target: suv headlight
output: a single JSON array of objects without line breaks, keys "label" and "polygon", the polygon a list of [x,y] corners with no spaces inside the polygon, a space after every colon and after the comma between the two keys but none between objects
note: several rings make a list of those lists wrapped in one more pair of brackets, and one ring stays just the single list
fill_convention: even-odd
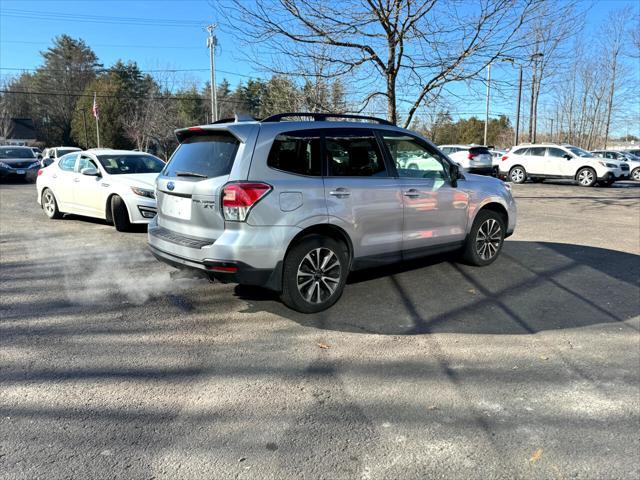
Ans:
[{"label": "suv headlight", "polygon": [[38,161],[36,161],[32,163],[28,166],[29,169],[37,167],[40,167],[40,162]]},{"label": "suv headlight", "polygon": [[603,166],[609,168],[613,169],[618,168],[618,165],[610,163],[605,162],[603,161],[599,161],[598,163]]},{"label": "suv headlight", "polygon": [[140,188],[136,187],[131,187],[131,191],[132,190],[134,194],[144,197],[155,199],[155,196],[154,191]]},{"label": "suv headlight", "polygon": [[0,167],[5,168],[13,168],[11,167],[7,164],[4,162],[0,162]]}]

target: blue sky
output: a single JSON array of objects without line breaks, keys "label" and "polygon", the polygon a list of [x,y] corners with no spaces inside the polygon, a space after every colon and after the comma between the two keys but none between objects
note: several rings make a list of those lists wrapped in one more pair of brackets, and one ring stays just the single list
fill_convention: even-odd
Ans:
[{"label": "blue sky", "polygon": [[[101,62],[108,66],[119,60],[135,60],[144,71],[153,71],[171,69],[184,70],[173,75],[173,86],[194,81],[203,86],[208,79],[209,61],[203,25],[220,17],[216,9],[224,8],[220,0],[0,0],[0,73],[3,77],[18,73],[14,68],[33,69],[41,63],[39,52],[50,46],[52,37],[65,33],[76,38],[82,38],[97,54]],[[242,60],[235,50],[239,44],[231,32],[218,31],[219,46],[217,53],[218,81],[225,77],[234,85],[248,77],[265,75]],[[597,33],[597,24],[604,19],[610,10],[630,5],[640,12],[640,3],[632,0],[597,0],[583,4],[590,7],[586,27]],[[469,92],[464,85],[458,85],[454,90],[464,96],[465,111],[484,112],[484,96],[477,91]],[[515,69],[504,63],[493,68],[494,78],[509,80],[516,76]],[[509,100],[495,97],[491,112],[500,113],[512,113]],[[130,19],[124,24],[118,17]]]}]

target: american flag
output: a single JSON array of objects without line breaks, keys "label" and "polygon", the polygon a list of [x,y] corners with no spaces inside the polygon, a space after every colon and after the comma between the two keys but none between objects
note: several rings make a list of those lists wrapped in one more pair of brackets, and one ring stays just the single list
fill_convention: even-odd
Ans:
[{"label": "american flag", "polygon": [[99,119],[99,108],[97,102],[96,94],[94,91],[94,96],[92,110],[93,116],[97,119]]}]

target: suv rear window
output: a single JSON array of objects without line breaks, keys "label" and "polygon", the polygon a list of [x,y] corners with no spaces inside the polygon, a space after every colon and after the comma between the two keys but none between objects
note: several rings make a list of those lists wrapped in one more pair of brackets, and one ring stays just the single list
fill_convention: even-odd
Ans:
[{"label": "suv rear window", "polygon": [[278,135],[274,141],[268,157],[267,164],[270,167],[292,173],[310,176],[321,176],[320,135],[307,131],[299,131],[297,132],[289,132]]},{"label": "suv rear window", "polygon": [[196,135],[187,138],[183,141],[170,160],[163,173],[167,176],[175,176],[179,173],[189,173],[208,178],[229,175],[240,143],[232,134],[225,132],[211,133]]},{"label": "suv rear window", "polygon": [[486,147],[472,147],[470,148],[469,149],[469,153],[472,154],[476,155],[483,154],[491,154],[488,148]]}]

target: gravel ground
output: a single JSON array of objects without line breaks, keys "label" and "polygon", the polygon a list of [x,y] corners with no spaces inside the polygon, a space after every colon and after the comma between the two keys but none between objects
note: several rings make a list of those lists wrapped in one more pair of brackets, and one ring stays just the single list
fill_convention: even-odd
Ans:
[{"label": "gravel ground", "polygon": [[329,479],[524,478],[637,479],[640,474],[640,185],[628,183],[593,190],[565,184],[516,185],[520,223],[495,264],[481,269],[459,265],[450,255],[353,275],[340,302],[327,312],[307,317],[288,310],[269,292],[177,276],[146,253],[146,232],[119,233],[103,222],[73,217],[50,222],[35,202],[35,186],[7,182],[0,185],[0,479],[72,478],[83,479],[324,478]]}]

